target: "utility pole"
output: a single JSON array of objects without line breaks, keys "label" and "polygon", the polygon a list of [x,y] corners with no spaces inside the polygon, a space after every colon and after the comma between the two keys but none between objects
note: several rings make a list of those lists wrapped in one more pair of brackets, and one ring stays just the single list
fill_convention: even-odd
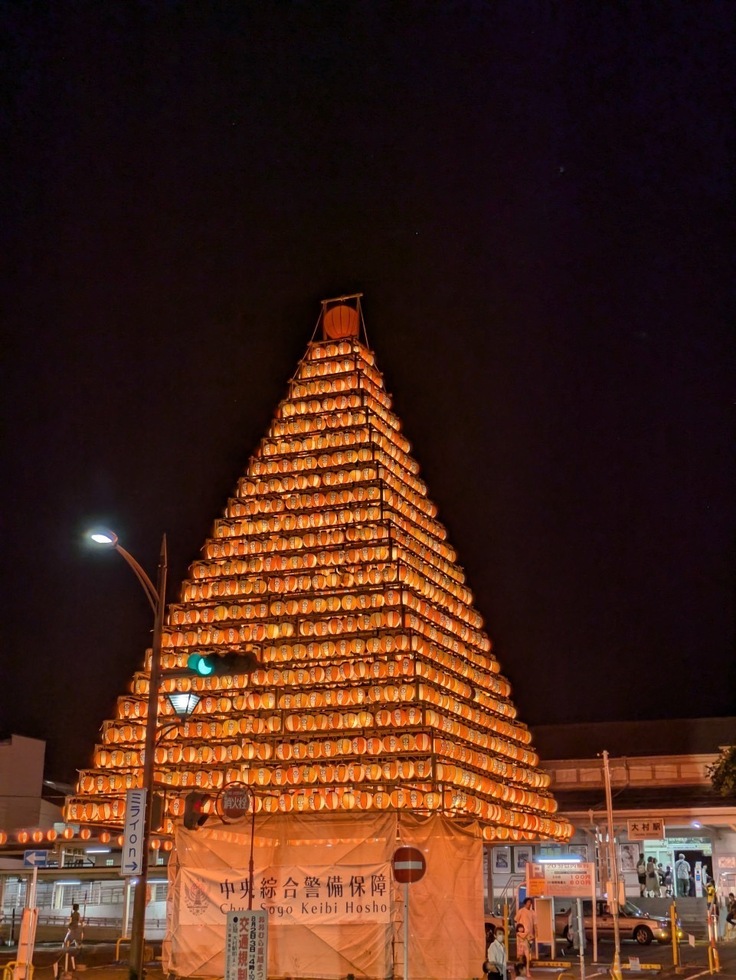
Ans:
[{"label": "utility pole", "polygon": [[615,849],[611,782],[609,766],[609,754],[605,749],[602,753],[608,828],[608,847],[610,878],[608,901],[613,918],[614,936],[614,955],[611,973],[613,980],[622,980],[620,949],[619,904],[619,879],[617,858]]}]

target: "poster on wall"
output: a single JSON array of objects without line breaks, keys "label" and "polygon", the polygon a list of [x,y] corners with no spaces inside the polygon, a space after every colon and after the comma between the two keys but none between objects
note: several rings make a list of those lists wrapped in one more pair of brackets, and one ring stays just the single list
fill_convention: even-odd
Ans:
[{"label": "poster on wall", "polygon": [[526,874],[526,865],[532,861],[533,851],[532,847],[514,847],[514,872],[518,874]]},{"label": "poster on wall", "polygon": [[227,913],[225,980],[268,980],[268,930],[267,913],[263,911],[244,911]]},{"label": "poster on wall", "polygon": [[493,872],[498,873],[507,874],[511,873],[511,854],[510,847],[506,846],[502,846],[493,848]]},{"label": "poster on wall", "polygon": [[639,858],[639,848],[637,844],[624,843],[619,845],[619,858],[620,868],[622,872],[634,872]]}]

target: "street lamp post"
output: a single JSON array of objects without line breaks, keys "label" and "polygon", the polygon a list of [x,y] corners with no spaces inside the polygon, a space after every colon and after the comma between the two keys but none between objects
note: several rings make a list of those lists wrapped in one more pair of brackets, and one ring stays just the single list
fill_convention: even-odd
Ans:
[{"label": "street lamp post", "polygon": [[611,973],[613,980],[622,980],[620,948],[619,907],[619,881],[617,857],[615,848],[613,815],[611,781],[609,765],[609,754],[605,749],[602,753],[608,828],[608,853],[610,877],[610,885],[608,899],[611,912],[613,917],[614,937],[614,952]]},{"label": "street lamp post", "polygon": [[158,696],[161,660],[161,650],[168,566],[166,535],[162,539],[158,568],[156,588],[138,561],[118,543],[117,536],[110,532],[98,532],[90,535],[96,543],[112,546],[125,560],[133,570],[146,595],[154,614],[154,623],[147,709],[142,777],[142,787],[145,791],[145,801],[141,869],[135,889],[131,933],[129,964],[129,980],[142,980],[143,974],[145,936],[145,919],[153,796],[154,756],[158,709]]}]

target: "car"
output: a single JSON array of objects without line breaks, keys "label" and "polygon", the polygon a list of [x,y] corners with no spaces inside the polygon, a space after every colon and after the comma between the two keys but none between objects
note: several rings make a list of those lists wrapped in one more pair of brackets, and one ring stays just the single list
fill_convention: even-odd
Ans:
[{"label": "car", "polygon": [[[492,941],[497,928],[504,926],[503,917],[502,915],[491,913],[486,913],[484,918],[486,941],[487,946]],[[509,935],[513,933],[511,920],[504,925]]]},{"label": "car", "polygon": [[[619,906],[619,933],[621,940],[633,940],[642,945],[650,945],[654,939],[661,943],[671,942],[671,925],[669,917],[662,917],[649,914],[627,900],[624,906]],[[613,916],[606,900],[598,899],[596,903],[596,928],[598,939],[613,939],[614,935]],[[567,940],[570,908],[568,907],[555,915],[555,925],[557,934]],[[586,939],[591,940],[593,929],[592,903],[589,899],[582,902]],[[684,933],[678,918],[677,925],[678,939],[684,939]]]}]

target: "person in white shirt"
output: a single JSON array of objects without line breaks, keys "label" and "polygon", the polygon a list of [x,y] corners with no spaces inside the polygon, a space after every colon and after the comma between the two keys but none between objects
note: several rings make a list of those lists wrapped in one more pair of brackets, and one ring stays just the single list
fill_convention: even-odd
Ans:
[{"label": "person in white shirt", "polygon": [[495,933],[494,937],[488,947],[487,954],[488,971],[487,973],[488,977],[495,978],[499,977],[503,980],[507,980],[507,957],[504,942],[505,933],[503,928],[498,928]]},{"label": "person in white shirt", "polygon": [[689,895],[690,883],[690,864],[685,858],[684,854],[680,853],[675,866],[675,873],[677,892],[677,896],[681,897],[685,897]]}]

